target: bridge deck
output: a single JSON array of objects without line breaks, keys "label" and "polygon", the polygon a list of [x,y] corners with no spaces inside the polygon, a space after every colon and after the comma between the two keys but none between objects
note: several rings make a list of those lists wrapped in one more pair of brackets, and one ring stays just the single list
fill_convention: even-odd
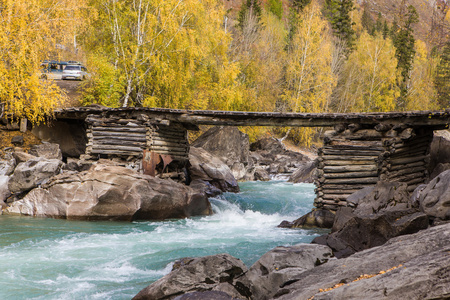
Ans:
[{"label": "bridge deck", "polygon": [[84,119],[90,114],[122,114],[129,115],[144,114],[153,119],[158,120],[166,120],[198,125],[217,125],[240,126],[278,126],[301,127],[324,127],[333,126],[337,124],[346,124],[357,123],[363,125],[374,125],[378,124],[395,125],[403,124],[412,127],[420,127],[425,126],[437,129],[447,128],[450,123],[450,109],[443,111],[416,111],[400,112],[366,113],[294,113],[260,112],[220,111],[205,111],[183,110],[156,108],[111,108],[93,106],[89,107],[69,108],[55,111],[56,118],[61,119]]}]

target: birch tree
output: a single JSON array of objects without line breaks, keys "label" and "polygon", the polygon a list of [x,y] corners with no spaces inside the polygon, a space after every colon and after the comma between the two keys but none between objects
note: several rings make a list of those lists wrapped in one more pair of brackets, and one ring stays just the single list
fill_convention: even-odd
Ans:
[{"label": "birch tree", "polygon": [[64,99],[63,94],[53,82],[40,79],[40,66],[43,60],[52,58],[58,54],[64,44],[73,38],[76,28],[81,31],[83,27],[82,22],[86,10],[85,1],[63,0],[58,1],[44,0],[1,0],[0,5],[0,100],[4,106],[6,114],[10,114],[17,118],[26,117],[32,122],[36,123],[45,121],[45,116],[51,116],[54,110]]}]

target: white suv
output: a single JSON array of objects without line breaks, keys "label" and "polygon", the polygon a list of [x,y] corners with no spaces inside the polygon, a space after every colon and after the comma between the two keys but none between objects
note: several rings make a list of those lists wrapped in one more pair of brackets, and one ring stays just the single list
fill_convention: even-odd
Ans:
[{"label": "white suv", "polygon": [[66,79],[83,80],[88,76],[87,70],[84,66],[78,65],[66,65],[62,73],[62,79],[64,80]]}]

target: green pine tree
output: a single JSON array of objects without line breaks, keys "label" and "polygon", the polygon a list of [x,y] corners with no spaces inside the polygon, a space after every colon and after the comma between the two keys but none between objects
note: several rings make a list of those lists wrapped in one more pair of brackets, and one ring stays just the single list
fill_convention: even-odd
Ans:
[{"label": "green pine tree", "polygon": [[386,39],[389,35],[390,32],[389,27],[386,20],[384,20],[383,29],[382,31],[383,39]]},{"label": "green pine tree", "polygon": [[401,96],[398,103],[398,108],[402,109],[404,106],[404,99],[406,95],[407,91],[407,84],[410,78],[410,73],[412,69],[415,53],[415,42],[413,25],[419,22],[417,11],[411,4],[407,9],[405,16],[402,16],[405,21],[396,32],[394,27],[393,36],[394,45],[396,49],[396,56],[398,61],[397,66],[401,73],[401,78],[399,84],[401,91]]},{"label": "green pine tree", "polygon": [[355,9],[353,2],[353,0],[325,0],[325,13],[329,19],[335,36],[345,41],[347,50],[347,54],[351,52],[354,46],[355,42],[355,32],[353,28],[354,23],[351,19],[350,12]]},{"label": "green pine tree", "polygon": [[238,22],[238,27],[242,29],[244,26],[245,19],[247,18],[247,14],[250,13],[257,17],[258,23],[259,23],[261,19],[262,10],[258,0],[246,0],[246,2],[242,4],[241,8],[239,12],[237,20]]},{"label": "green pine tree", "polygon": [[436,70],[436,75],[434,80],[434,84],[437,92],[437,100],[440,108],[450,108],[450,41],[445,44],[442,53],[440,57],[439,63]]}]

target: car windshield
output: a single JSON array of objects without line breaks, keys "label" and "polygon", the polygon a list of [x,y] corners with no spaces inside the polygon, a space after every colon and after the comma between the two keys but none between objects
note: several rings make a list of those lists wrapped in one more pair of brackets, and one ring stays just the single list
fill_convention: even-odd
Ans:
[{"label": "car windshield", "polygon": [[66,66],[64,70],[75,71],[73,70],[77,71],[81,70],[81,67],[79,66]]}]

